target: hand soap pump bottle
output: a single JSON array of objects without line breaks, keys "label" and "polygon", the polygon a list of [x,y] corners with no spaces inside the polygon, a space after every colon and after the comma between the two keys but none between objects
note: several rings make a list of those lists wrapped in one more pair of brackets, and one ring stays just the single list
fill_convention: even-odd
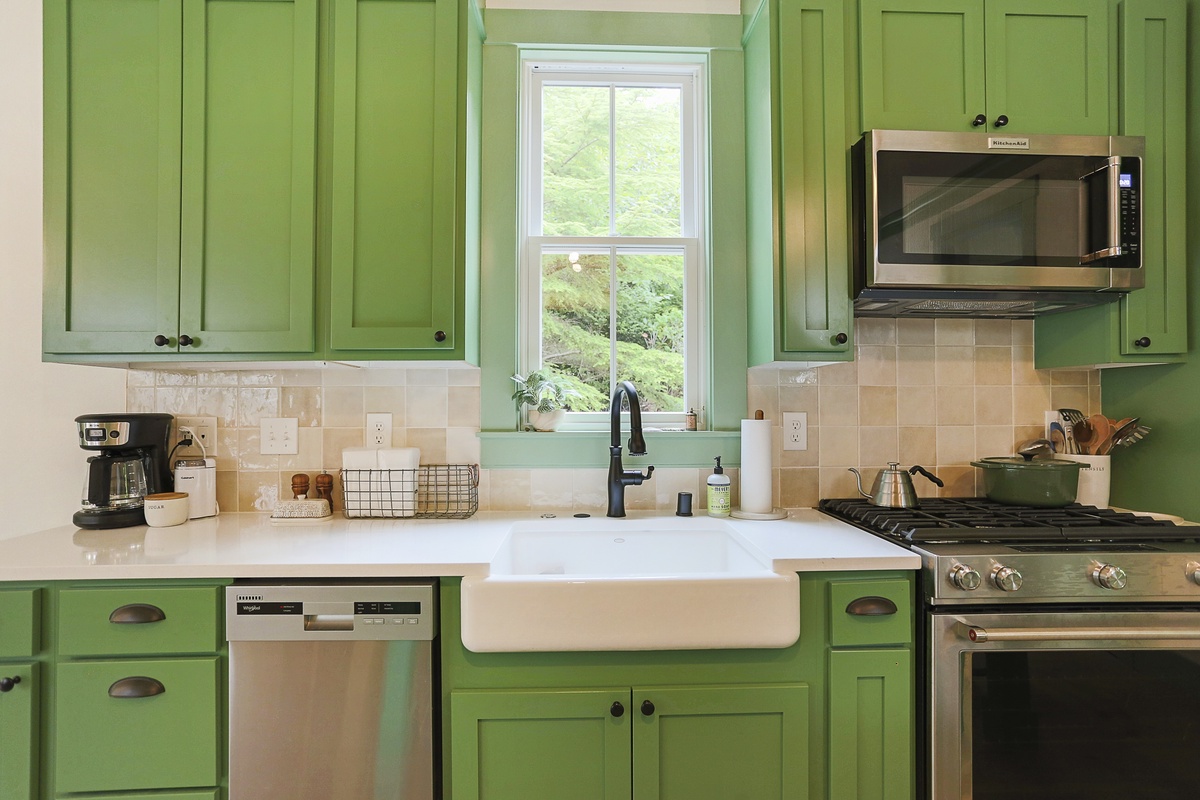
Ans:
[{"label": "hand soap pump bottle", "polygon": [[721,456],[715,457],[716,465],[713,474],[707,478],[707,512],[709,516],[720,517],[729,517],[731,512],[731,491],[730,478],[725,475],[721,463]]}]

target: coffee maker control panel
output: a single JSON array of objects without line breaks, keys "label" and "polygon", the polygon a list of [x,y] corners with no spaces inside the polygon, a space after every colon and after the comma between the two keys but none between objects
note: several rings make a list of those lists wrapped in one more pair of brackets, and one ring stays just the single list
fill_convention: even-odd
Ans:
[{"label": "coffee maker control panel", "polygon": [[79,444],[81,448],[121,447],[129,443],[129,422],[109,422],[89,421],[88,422],[78,422]]}]

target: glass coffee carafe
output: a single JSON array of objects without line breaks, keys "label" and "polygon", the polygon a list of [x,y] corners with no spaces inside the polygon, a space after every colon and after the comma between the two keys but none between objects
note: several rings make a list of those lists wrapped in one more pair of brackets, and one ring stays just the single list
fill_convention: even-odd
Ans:
[{"label": "glass coffee carafe", "polygon": [[144,463],[138,454],[118,455],[105,455],[92,456],[88,460],[88,469],[83,490],[82,504],[85,509],[99,510],[141,507],[148,491]]}]

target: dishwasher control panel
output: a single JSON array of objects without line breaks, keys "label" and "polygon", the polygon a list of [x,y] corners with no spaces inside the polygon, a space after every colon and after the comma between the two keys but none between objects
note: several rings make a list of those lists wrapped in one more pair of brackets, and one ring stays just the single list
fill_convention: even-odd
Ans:
[{"label": "dishwasher control panel", "polygon": [[226,631],[228,641],[392,640],[433,640],[437,631],[436,581],[321,585],[313,584],[277,584],[233,585],[226,588]]}]

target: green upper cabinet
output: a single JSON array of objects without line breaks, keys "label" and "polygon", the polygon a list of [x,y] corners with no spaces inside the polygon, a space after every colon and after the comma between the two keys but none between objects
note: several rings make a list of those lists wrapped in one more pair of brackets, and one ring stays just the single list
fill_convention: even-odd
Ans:
[{"label": "green upper cabinet", "polygon": [[45,5],[45,202],[46,254],[44,348],[47,353],[164,353],[310,352],[314,349],[316,64],[317,54],[317,0],[48,0]]},{"label": "green upper cabinet", "polygon": [[455,318],[464,290],[456,223],[458,99],[458,9],[454,0],[334,0],[332,189],[331,193],[330,350],[437,350],[443,357],[461,345],[461,311]]},{"label": "green upper cabinet", "polygon": [[847,123],[847,84],[845,66],[845,10],[841,0],[765,0],[747,23],[744,41],[746,88],[749,345],[750,365],[796,360],[849,360],[853,355],[849,252],[849,130]]},{"label": "green upper cabinet", "polygon": [[1042,368],[1119,364],[1126,365],[1183,361],[1187,350],[1186,111],[1187,10],[1183,0],[1123,0],[1119,12],[1122,51],[1119,77],[1121,134],[1146,137],[1146,155],[1143,165],[1143,259],[1146,287],[1123,296],[1119,302],[1040,318],[1035,321],[1035,367]]},{"label": "green upper cabinet", "polygon": [[860,0],[862,129],[899,129],[1033,133],[1110,134],[1110,8],[1105,0]]}]

